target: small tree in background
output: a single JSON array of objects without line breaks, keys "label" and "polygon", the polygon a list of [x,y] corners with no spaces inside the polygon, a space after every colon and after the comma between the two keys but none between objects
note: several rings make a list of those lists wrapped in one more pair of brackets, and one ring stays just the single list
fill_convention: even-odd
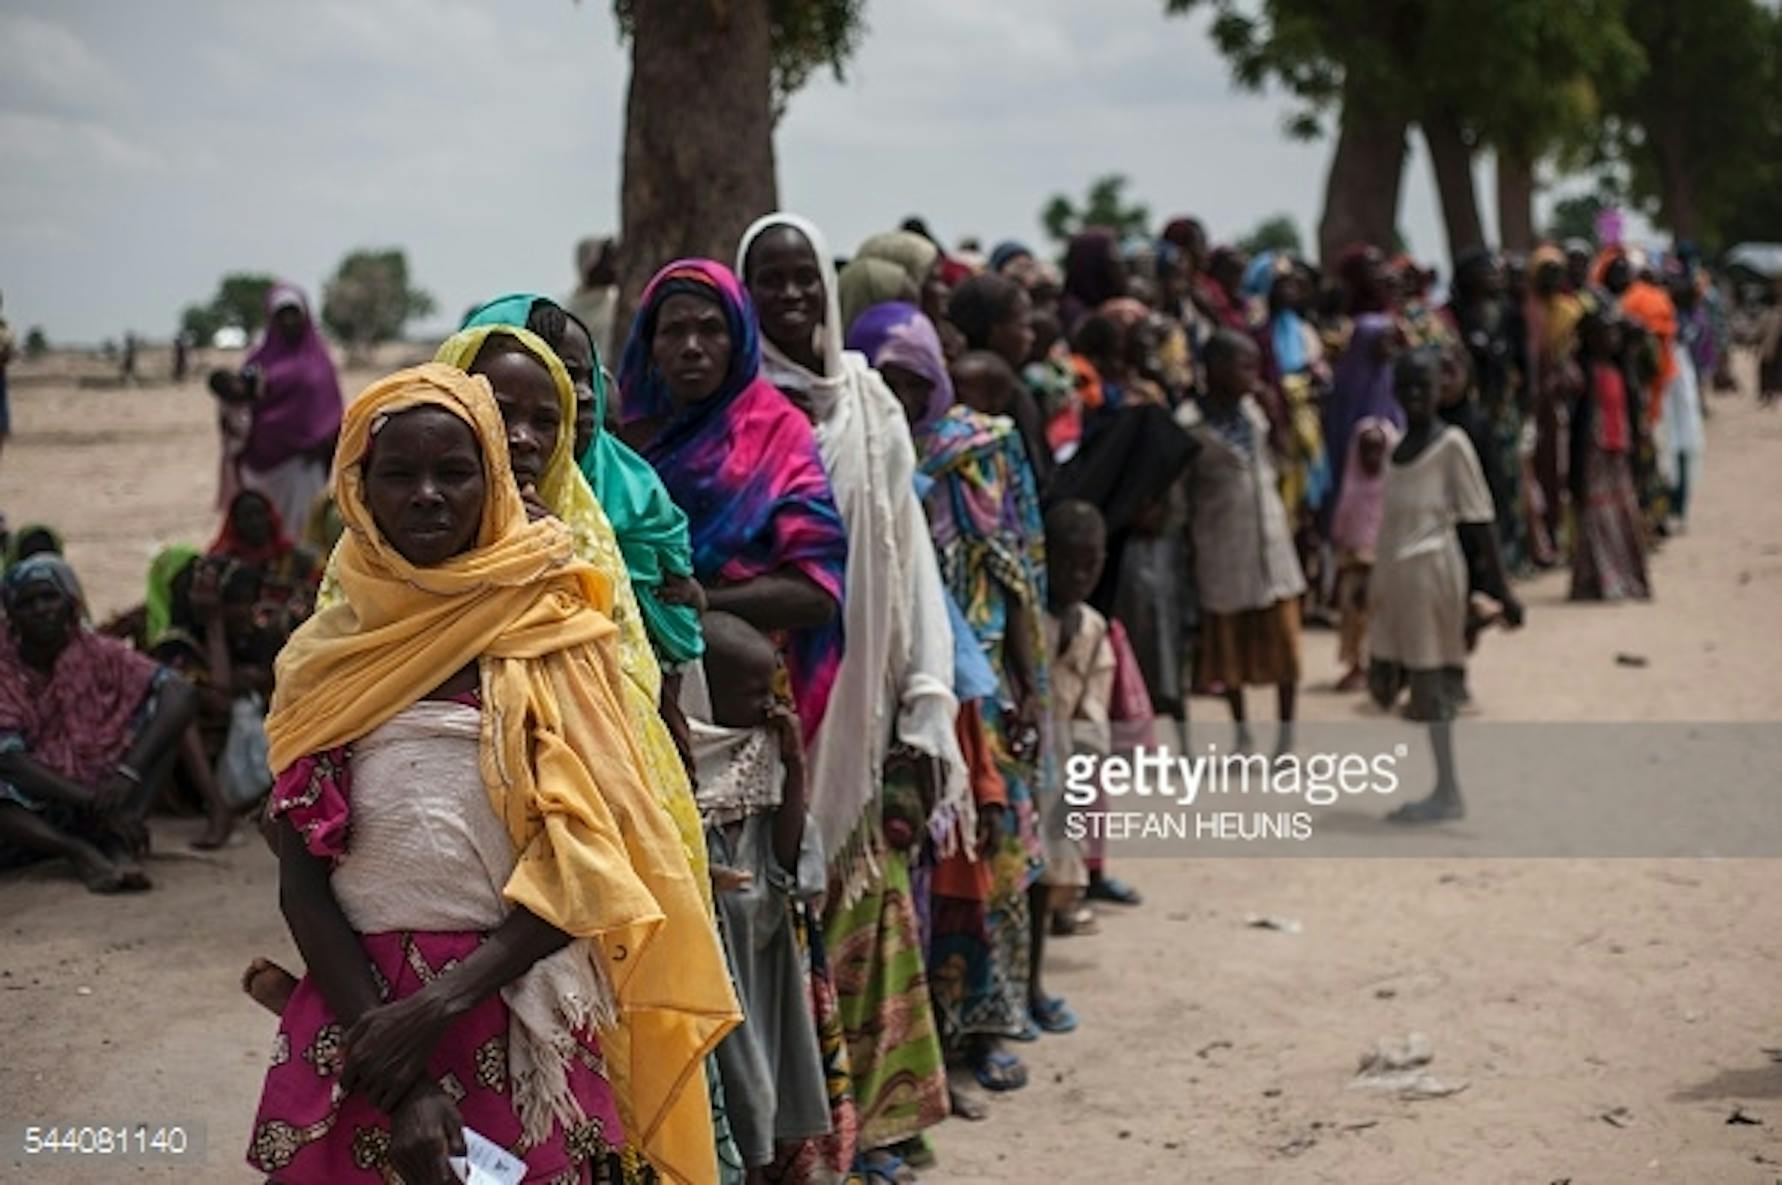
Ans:
[{"label": "small tree in background", "polygon": [[1084,230],[1098,228],[1111,230],[1120,238],[1145,231],[1150,217],[1148,208],[1142,204],[1126,205],[1124,199],[1129,180],[1124,175],[1110,174],[1096,179],[1089,187],[1083,207],[1079,209],[1063,194],[1055,195],[1041,212],[1042,223],[1051,237],[1061,242]]},{"label": "small tree in background", "polygon": [[370,346],[399,338],[409,320],[430,314],[437,306],[429,293],[410,287],[405,253],[398,248],[379,250],[356,250],[348,255],[324,287],[321,314],[322,324],[354,354]]},{"label": "small tree in background", "polygon": [[207,303],[188,305],[181,313],[180,328],[201,345],[208,345],[219,330],[228,327],[239,328],[251,336],[263,328],[266,321],[266,302],[269,291],[277,282],[274,276],[258,273],[229,273],[221,278],[216,291]]},{"label": "small tree in background", "polygon": [[37,359],[49,350],[49,344],[43,329],[39,326],[33,326],[27,332],[24,342],[24,351],[27,358]]},{"label": "small tree in background", "polygon": [[1615,203],[1612,198],[1599,191],[1593,191],[1562,198],[1556,201],[1550,214],[1546,231],[1548,237],[1556,241],[1581,239],[1595,243],[1597,220],[1602,211]]},{"label": "small tree in background", "polygon": [[1280,251],[1297,257],[1303,253],[1302,240],[1296,224],[1288,214],[1277,214],[1261,222],[1247,235],[1238,240],[1238,246],[1246,255],[1254,255],[1265,250]]}]

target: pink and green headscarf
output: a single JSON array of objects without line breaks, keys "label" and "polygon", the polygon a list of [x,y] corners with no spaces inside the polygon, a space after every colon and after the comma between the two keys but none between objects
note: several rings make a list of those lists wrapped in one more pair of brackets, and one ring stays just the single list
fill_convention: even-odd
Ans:
[{"label": "pink and green headscarf", "polygon": [[[794,698],[807,741],[820,723],[843,651],[842,615],[848,542],[810,424],[761,373],[761,345],[755,313],[743,286],[727,267],[708,259],[683,259],[665,266],[644,290],[618,372],[622,421],[661,420],[657,435],[638,452],[655,467],[671,497],[688,515],[695,576],[704,584],[738,583],[788,567],[801,573],[834,599],[838,607],[828,626],[792,631],[786,651]],[[715,394],[696,404],[677,409],[650,355],[660,309],[669,296],[691,294],[716,303],[724,312],[732,347],[728,368]]]}]

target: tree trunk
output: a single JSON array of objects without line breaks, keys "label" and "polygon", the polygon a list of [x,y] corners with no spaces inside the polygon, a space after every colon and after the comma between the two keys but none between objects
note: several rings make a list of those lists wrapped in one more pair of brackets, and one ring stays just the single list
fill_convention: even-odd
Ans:
[{"label": "tree trunk", "polygon": [[651,0],[633,5],[632,68],[627,103],[615,338],[623,343],[641,288],[661,265],[680,257],[707,257],[729,264],[742,231],[756,218],[778,206],[773,146],[772,69],[769,0]]},{"label": "tree trunk", "polygon": [[1460,122],[1453,112],[1444,108],[1438,108],[1425,113],[1421,125],[1430,154],[1441,203],[1451,260],[1467,250],[1483,246],[1485,242],[1476,197],[1472,168],[1472,149],[1466,141]]},{"label": "tree trunk", "polygon": [[1534,171],[1532,163],[1521,154],[1510,150],[1499,149],[1496,155],[1496,196],[1501,249],[1525,254],[1534,248],[1536,240],[1533,215]]},{"label": "tree trunk", "polygon": [[1654,160],[1659,180],[1663,219],[1676,242],[1696,242],[1700,221],[1695,185],[1690,171],[1687,138],[1680,115],[1673,111],[1647,123]]},{"label": "tree trunk", "polygon": [[1338,137],[1327,178],[1324,208],[1318,230],[1320,259],[1325,267],[1331,266],[1342,251],[1353,243],[1368,243],[1389,252],[1394,243],[1408,122],[1368,104],[1360,95],[1346,87]]}]

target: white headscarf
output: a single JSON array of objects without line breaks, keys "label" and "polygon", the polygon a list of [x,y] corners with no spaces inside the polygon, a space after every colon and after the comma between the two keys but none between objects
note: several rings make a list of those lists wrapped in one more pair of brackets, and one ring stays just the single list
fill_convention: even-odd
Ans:
[{"label": "white headscarf", "polygon": [[861,353],[843,350],[836,270],[821,231],[800,216],[775,212],[756,221],[740,239],[736,269],[746,286],[746,258],[754,240],[769,229],[787,225],[805,236],[817,258],[825,296],[825,316],[813,343],[825,369],[820,375],[793,361],[762,335],[764,373],[777,387],[805,392],[814,413],[814,431],[849,538],[844,626],[845,649],[824,721],[810,749],[812,811],[845,904],[852,901],[875,873],[883,842],[878,809],[886,754],[893,738],[941,761],[944,772],[933,828],[945,854],[975,830],[975,817],[955,728],[952,635],[943,586],[926,518],[914,488],[915,452],[902,406]]}]

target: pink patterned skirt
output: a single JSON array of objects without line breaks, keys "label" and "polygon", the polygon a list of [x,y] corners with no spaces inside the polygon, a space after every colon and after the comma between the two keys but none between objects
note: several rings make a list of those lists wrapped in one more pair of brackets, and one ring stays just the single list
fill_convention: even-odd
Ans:
[{"label": "pink patterned skirt", "polygon": [[[335,1102],[335,1085],[342,1066],[344,1034],[309,975],[303,976],[283,1013],[247,1156],[248,1163],[280,1185],[345,1185],[359,1182],[380,1185],[397,1180],[388,1162],[389,1118],[358,1093]],[[594,1033],[579,1034],[580,1052],[567,1066],[569,1086],[588,1119],[568,1131],[557,1123],[544,1143],[523,1153],[519,1148],[522,1129],[512,1103],[507,1057],[509,1009],[497,995],[482,1002],[448,1029],[427,1070],[458,1108],[464,1124],[523,1158],[529,1167],[525,1182],[549,1185],[590,1182],[604,1177],[605,1161],[623,1142],[621,1124]],[[472,953],[485,937],[476,932],[391,932],[360,936],[383,999],[404,999]]]}]

